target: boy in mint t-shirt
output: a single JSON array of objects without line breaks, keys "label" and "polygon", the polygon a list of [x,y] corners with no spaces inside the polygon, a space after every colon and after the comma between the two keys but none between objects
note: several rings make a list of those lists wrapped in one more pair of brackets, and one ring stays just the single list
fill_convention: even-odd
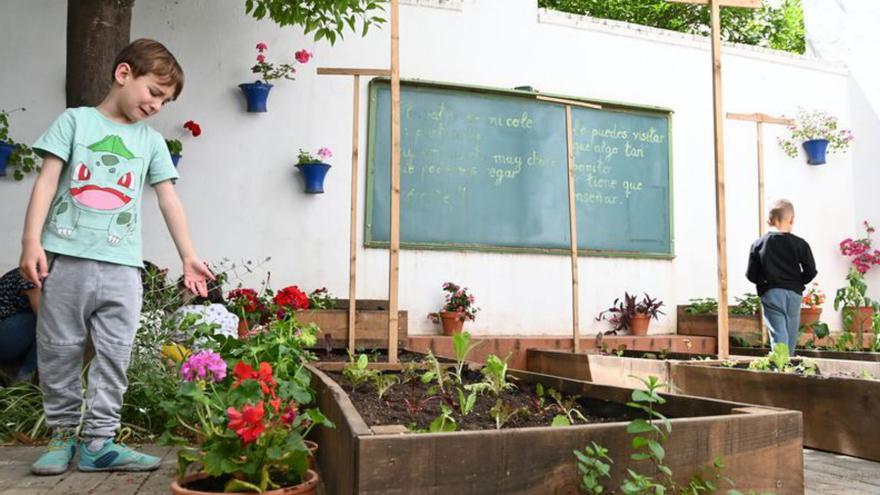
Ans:
[{"label": "boy in mint t-shirt", "polygon": [[[122,49],[114,64],[112,89],[98,106],[67,109],[32,146],[43,159],[42,169],[35,183],[25,219],[20,268],[24,276],[42,290],[36,335],[38,366],[47,425],[55,431],[47,450],[30,468],[36,475],[65,473],[79,446],[81,471],[145,471],[159,468],[159,458],[140,453],[112,440],[118,428],[123,397],[128,384],[126,376],[132,343],[138,325],[143,293],[139,270],[142,266],[141,199],[146,185],[155,188],[159,205],[182,260],[185,283],[190,290],[205,297],[207,280],[215,278],[196,254],[189,236],[184,211],[170,180],[178,177],[161,135],[142,122],[180,95],[183,85],[183,71],[171,53],[157,41],[141,39]],[[86,339],[90,333],[96,354],[89,371],[85,413],[81,416],[80,374]],[[75,433],[82,420],[82,442],[78,446]]]}]

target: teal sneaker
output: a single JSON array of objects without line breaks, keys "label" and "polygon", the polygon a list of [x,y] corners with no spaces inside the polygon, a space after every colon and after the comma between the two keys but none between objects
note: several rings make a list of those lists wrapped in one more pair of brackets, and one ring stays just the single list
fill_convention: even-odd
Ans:
[{"label": "teal sneaker", "polygon": [[61,430],[54,432],[47,447],[45,452],[31,465],[31,472],[36,475],[56,475],[61,474],[67,471],[72,460],[76,454],[77,446],[76,438],[73,432]]},{"label": "teal sneaker", "polygon": [[80,449],[80,456],[78,464],[78,470],[87,472],[102,471],[126,471],[139,472],[159,469],[161,458],[141,453],[109,438],[98,451],[91,451],[88,447],[88,443],[82,443]]}]

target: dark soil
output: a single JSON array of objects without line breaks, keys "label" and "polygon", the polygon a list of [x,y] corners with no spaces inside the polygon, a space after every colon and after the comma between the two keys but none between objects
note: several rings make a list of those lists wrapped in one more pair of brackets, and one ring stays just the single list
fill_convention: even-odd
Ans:
[{"label": "dark soil", "polygon": [[[483,430],[496,428],[496,422],[490,413],[497,399],[492,393],[488,392],[478,396],[473,410],[466,417],[461,415],[457,394],[453,388],[452,393],[441,396],[429,394],[429,388],[436,387],[436,381],[425,385],[418,379],[392,386],[380,400],[374,386],[370,383],[361,385],[353,393],[350,382],[339,372],[327,372],[329,376],[342,386],[349,396],[355,407],[369,426],[384,425],[404,425],[412,430],[428,428],[431,422],[441,414],[441,403],[453,408],[453,416],[457,424],[457,430]],[[555,416],[562,413],[555,401],[545,393],[542,406],[533,385],[514,382],[518,387],[499,395],[503,402],[520,411],[510,418],[503,428],[550,426]],[[574,407],[586,417],[589,423],[628,421],[638,416],[637,411],[621,404],[598,400],[581,398],[574,401]],[[479,372],[468,370],[465,374],[465,384],[480,382],[482,377]],[[574,424],[585,424],[580,418],[574,417]],[[563,400],[570,399],[563,395]]]}]

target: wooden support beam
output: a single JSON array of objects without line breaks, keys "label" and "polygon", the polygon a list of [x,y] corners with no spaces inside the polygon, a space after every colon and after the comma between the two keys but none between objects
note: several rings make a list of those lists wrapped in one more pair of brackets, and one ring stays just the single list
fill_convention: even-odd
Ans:
[{"label": "wooden support beam", "polygon": [[579,285],[578,262],[578,239],[577,234],[574,174],[574,166],[575,154],[573,144],[573,133],[571,113],[571,105],[566,104],[565,109],[567,153],[567,168],[569,199],[570,234],[571,242],[572,312],[573,352],[580,353],[579,310]]},{"label": "wooden support beam", "polygon": [[[764,162],[763,141],[763,123],[786,125],[791,125],[795,122],[791,119],[775,117],[762,113],[741,114],[743,113],[727,113],[726,118],[733,120],[748,121],[755,122],[757,127],[757,168],[758,186],[757,190],[758,200],[758,230],[759,236],[763,236],[765,232],[765,208],[764,204],[765,198]],[[763,323],[763,311],[762,306],[758,306],[758,314],[761,322],[762,334],[762,345],[766,345],[768,340],[768,332],[766,327]]]},{"label": "wooden support beam", "polygon": [[761,6],[761,0],[666,0],[674,3],[709,4],[711,27],[711,49],[713,92],[713,114],[715,172],[716,232],[718,291],[718,358],[727,358],[729,347],[727,252],[726,245],[726,212],[724,159],[721,62],[720,7],[740,7],[757,8]]},{"label": "wooden support beam", "polygon": [[575,100],[565,99],[538,95],[535,97],[539,100],[567,105],[572,106],[595,109],[602,109],[601,105],[583,102]]},{"label": "wooden support beam", "polygon": [[360,75],[354,75],[353,92],[352,153],[351,165],[350,232],[349,299],[348,322],[348,351],[354,353],[356,346],[356,276],[357,256],[357,229],[358,185],[359,137],[358,133],[359,125],[359,97],[360,91],[359,87]]},{"label": "wooden support beam", "polygon": [[[714,0],[714,3],[720,7],[760,8],[763,0]],[[666,0],[667,2],[672,3],[700,4],[705,5],[709,4],[711,0]]]},{"label": "wooden support beam", "polygon": [[391,159],[390,170],[391,176],[390,209],[389,275],[388,291],[389,289],[388,363],[398,363],[398,323],[399,259],[400,229],[399,221],[400,195],[400,78],[399,55],[399,0],[391,0],[390,6],[391,26]]},{"label": "wooden support beam", "polygon": [[387,69],[352,68],[334,68],[322,67],[317,69],[317,75],[340,75],[363,76],[391,76],[391,71]]},{"label": "wooden support beam", "polygon": [[728,119],[735,120],[749,121],[761,123],[769,123],[785,125],[793,125],[794,121],[793,119],[777,117],[762,113],[752,113],[748,114],[727,112],[726,116]]}]

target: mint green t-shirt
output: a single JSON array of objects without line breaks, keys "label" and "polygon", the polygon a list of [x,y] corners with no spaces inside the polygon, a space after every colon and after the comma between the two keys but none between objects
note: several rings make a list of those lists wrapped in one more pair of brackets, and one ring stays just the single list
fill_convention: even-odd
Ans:
[{"label": "mint green t-shirt", "polygon": [[32,146],[40,157],[49,152],[65,162],[57,189],[50,208],[41,237],[44,250],[54,253],[142,268],[141,201],[145,183],[152,185],[178,177],[162,136],[143,122],[123,124],[110,120],[93,107],[66,109]]}]

